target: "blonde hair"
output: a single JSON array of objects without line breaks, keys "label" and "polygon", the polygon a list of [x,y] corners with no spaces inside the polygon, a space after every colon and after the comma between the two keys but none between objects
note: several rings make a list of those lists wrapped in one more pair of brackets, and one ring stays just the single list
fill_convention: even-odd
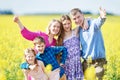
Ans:
[{"label": "blonde hair", "polygon": [[[25,48],[24,54],[25,58],[27,54],[33,53],[35,57],[36,55],[35,50],[32,48],[27,48],[26,50]],[[35,64],[37,64],[37,60],[35,58]],[[26,60],[26,62],[27,62],[27,61]]]},{"label": "blonde hair", "polygon": [[51,26],[54,22],[58,22],[60,25],[60,30],[56,36],[58,36],[61,32],[62,24],[59,20],[55,19],[53,19],[53,21],[52,19],[48,25],[47,29],[47,33],[49,36],[50,32],[50,28]]},{"label": "blonde hair", "polygon": [[[61,33],[58,37],[57,45],[60,46],[64,45],[63,44],[63,41],[65,33],[63,26],[62,25],[61,32]],[[71,23],[71,20],[69,16],[67,15],[62,15],[60,19],[61,23],[62,22],[66,20],[69,20]],[[72,30],[72,29],[71,28],[71,30]]]}]

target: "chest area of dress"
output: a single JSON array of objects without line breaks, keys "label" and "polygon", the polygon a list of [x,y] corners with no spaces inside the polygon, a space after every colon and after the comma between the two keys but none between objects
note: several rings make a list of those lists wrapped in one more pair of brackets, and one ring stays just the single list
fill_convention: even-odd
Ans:
[{"label": "chest area of dress", "polygon": [[[44,73],[41,67],[40,66],[35,69],[30,71],[29,74],[30,75],[36,78],[41,77],[45,74]],[[37,75],[40,74],[42,75]]]},{"label": "chest area of dress", "polygon": [[69,38],[65,40],[64,39],[63,45],[66,46],[76,46],[80,44],[80,42],[79,37],[75,36],[73,36]]}]

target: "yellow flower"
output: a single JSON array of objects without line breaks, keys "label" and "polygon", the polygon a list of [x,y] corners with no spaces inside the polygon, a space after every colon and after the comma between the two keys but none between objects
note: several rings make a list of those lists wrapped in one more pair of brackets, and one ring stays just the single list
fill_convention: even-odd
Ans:
[{"label": "yellow flower", "polygon": [[88,56],[87,62],[88,64],[92,63],[92,57],[90,56]]},{"label": "yellow flower", "polygon": [[94,66],[91,66],[87,68],[84,73],[85,77],[85,80],[96,80],[96,77],[95,70]]},{"label": "yellow flower", "polygon": [[0,80],[6,80],[6,76],[4,74],[0,74]]},{"label": "yellow flower", "polygon": [[50,73],[52,70],[52,66],[53,65],[49,64],[45,67],[45,72],[48,73]]}]

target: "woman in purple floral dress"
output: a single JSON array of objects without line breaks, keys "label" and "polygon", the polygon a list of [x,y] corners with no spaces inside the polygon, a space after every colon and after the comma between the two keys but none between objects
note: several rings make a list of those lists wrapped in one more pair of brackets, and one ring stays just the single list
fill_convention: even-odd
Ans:
[{"label": "woman in purple floral dress", "polygon": [[58,38],[58,45],[62,45],[66,47],[68,52],[67,58],[65,64],[65,71],[67,78],[67,80],[83,80],[83,74],[82,67],[80,59],[81,51],[80,53],[80,48],[79,33],[78,35],[79,31],[79,27],[76,27],[76,28],[72,30],[72,23],[70,17],[68,15],[64,15],[61,17],[61,21],[63,25],[63,30],[61,30],[62,32]]}]

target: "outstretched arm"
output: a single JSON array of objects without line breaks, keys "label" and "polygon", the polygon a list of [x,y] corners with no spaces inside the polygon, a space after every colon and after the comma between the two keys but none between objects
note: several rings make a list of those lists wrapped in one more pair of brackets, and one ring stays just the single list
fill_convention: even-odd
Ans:
[{"label": "outstretched arm", "polygon": [[18,25],[21,31],[22,30],[23,30],[24,27],[18,16],[14,16],[13,21],[18,24]]},{"label": "outstretched arm", "polygon": [[17,23],[21,31],[22,36],[26,39],[31,41],[34,40],[35,37],[44,35],[45,34],[41,32],[37,33],[39,32],[33,32],[29,30],[25,27],[24,26],[20,20],[18,16],[14,16],[13,21]]},{"label": "outstretched arm", "polygon": [[99,16],[98,19],[95,19],[94,22],[96,24],[95,29],[98,30],[99,30],[104,23],[106,19],[106,12],[104,8],[103,10],[100,6],[99,10],[100,14],[100,18]]}]

